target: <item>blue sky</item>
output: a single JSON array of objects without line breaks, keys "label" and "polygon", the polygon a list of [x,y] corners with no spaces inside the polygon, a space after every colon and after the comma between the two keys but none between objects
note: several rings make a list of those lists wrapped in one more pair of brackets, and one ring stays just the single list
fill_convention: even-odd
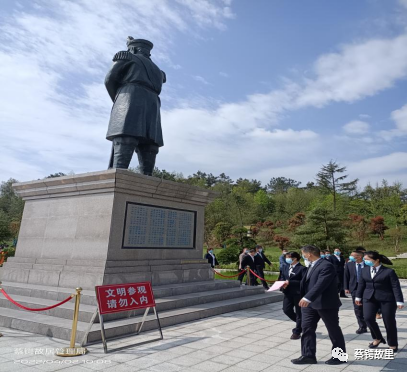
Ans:
[{"label": "blue sky", "polygon": [[[111,105],[103,81],[115,52],[126,49],[125,42],[128,35],[149,39],[155,44],[151,57],[168,76],[162,95],[162,122],[165,146],[159,151],[157,167],[189,175],[199,170],[216,174],[223,172],[234,178],[242,177],[259,179],[265,183],[272,177],[283,176],[306,182],[312,181],[321,165],[332,159],[347,167],[351,178],[359,178],[361,186],[386,180],[407,182],[407,0],[278,1],[274,0],[162,0],[12,1],[0,1],[0,57],[2,61],[0,95],[1,148],[0,181],[12,177],[22,181],[40,178],[55,172],[89,172],[106,169],[110,152],[110,143],[105,138]],[[137,156],[131,164],[137,166]]]}]

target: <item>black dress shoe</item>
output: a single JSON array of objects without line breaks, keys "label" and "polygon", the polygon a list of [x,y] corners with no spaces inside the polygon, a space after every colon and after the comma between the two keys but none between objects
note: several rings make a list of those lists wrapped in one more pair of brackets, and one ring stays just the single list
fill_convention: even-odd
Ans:
[{"label": "black dress shoe", "polygon": [[344,294],[345,295],[340,295],[340,298],[350,298],[348,296]]},{"label": "black dress shoe", "polygon": [[331,357],[333,358],[331,358],[324,363],[330,365],[336,365],[345,364],[348,362],[346,361],[342,361],[336,358]]},{"label": "black dress shoe", "polygon": [[356,332],[356,334],[360,334],[367,333],[367,328],[359,328]]},{"label": "black dress shoe", "polygon": [[296,334],[294,332],[290,338],[292,340],[296,340],[301,339],[301,335],[300,334]]},{"label": "black dress shoe", "polygon": [[292,363],[295,364],[301,364],[305,365],[312,364],[317,364],[317,362],[316,358],[307,357],[303,356],[300,357],[296,359],[291,360]]},{"label": "black dress shoe", "polygon": [[386,342],[383,337],[377,345],[376,346],[373,342],[368,345],[369,349],[374,349],[378,347],[381,343],[386,344]]}]

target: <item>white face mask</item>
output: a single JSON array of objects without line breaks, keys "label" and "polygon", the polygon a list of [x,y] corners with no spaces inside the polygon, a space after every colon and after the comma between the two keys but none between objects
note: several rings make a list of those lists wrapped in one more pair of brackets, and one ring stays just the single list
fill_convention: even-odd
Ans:
[{"label": "white face mask", "polygon": [[306,267],[309,267],[310,263],[311,262],[307,259],[304,259],[304,263]]}]

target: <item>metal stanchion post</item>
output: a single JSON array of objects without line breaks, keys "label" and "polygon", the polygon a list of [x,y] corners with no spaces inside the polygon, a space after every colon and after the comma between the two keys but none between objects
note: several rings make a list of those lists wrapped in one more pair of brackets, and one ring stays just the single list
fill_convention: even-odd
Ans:
[{"label": "metal stanchion post", "polygon": [[80,288],[76,288],[75,303],[74,313],[72,327],[70,345],[70,347],[62,349],[56,353],[56,355],[66,357],[71,357],[76,356],[83,355],[87,353],[87,349],[83,347],[75,347],[76,333],[79,313],[80,299],[82,288],[78,287]]},{"label": "metal stanchion post", "polygon": [[246,267],[247,275],[247,280],[248,286],[251,286],[251,278],[250,274],[251,275],[250,271],[250,267],[248,266]]}]

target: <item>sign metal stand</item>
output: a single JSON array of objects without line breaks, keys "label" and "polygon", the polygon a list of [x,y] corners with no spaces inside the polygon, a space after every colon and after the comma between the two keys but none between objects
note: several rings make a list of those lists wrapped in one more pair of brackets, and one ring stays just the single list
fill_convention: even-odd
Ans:
[{"label": "sign metal stand", "polygon": [[[150,309],[152,308],[157,321],[160,337],[150,340],[130,345],[127,347],[144,344],[163,339],[163,335],[160,321],[150,283],[136,283],[132,284],[125,284],[97,286],[95,289],[98,303],[97,314],[98,313],[101,330],[101,334],[104,351],[107,354],[108,350],[107,344],[108,340],[106,336],[105,325],[103,314],[105,314],[128,311],[135,309],[146,309],[141,320],[136,327],[135,333],[130,333],[124,336],[109,338],[109,341],[130,336],[139,335],[142,329]],[[106,291],[111,296],[113,296],[112,288],[115,291],[118,287],[121,293],[126,292],[124,289],[137,289],[141,288],[146,289],[146,298],[148,303],[145,306],[139,305],[127,309],[120,308],[112,310],[105,308],[103,302],[107,299],[102,299],[102,291]],[[94,316],[91,321],[94,322]],[[119,348],[114,350],[119,350],[123,348]],[[136,303],[132,297],[134,303]]]}]

